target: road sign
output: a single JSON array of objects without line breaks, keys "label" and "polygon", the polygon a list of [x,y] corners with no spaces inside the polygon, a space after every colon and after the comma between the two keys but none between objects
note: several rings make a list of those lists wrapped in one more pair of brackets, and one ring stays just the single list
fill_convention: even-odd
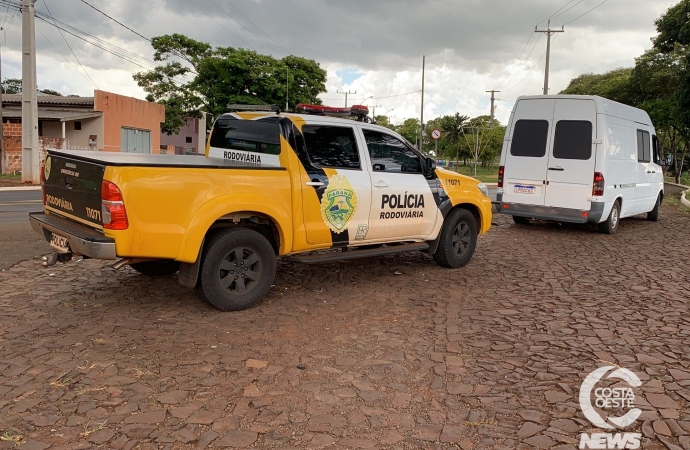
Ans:
[{"label": "road sign", "polygon": [[433,131],[432,129],[431,135],[432,139],[436,140],[440,139],[441,135],[441,131],[438,129],[434,129]]}]

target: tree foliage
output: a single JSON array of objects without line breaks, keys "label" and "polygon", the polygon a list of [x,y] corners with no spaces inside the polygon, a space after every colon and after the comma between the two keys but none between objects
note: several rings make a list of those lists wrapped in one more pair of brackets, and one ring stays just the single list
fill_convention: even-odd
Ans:
[{"label": "tree foliage", "polygon": [[290,110],[298,103],[321,104],[317,96],[325,91],[326,72],[315,61],[291,55],[279,60],[250,50],[230,47],[213,47],[207,43],[192,39],[180,34],[157,36],[151,40],[154,51],[154,60],[162,63],[152,70],[134,74],[134,80],[146,91],[148,100],[166,105],[166,120],[161,130],[169,134],[177,133],[187,117],[198,117],[203,110],[215,117],[227,111],[227,104],[273,104],[283,107],[287,99]]},{"label": "tree foliage", "polygon": [[590,73],[581,75],[571,80],[567,88],[559,93],[561,94],[580,95],[596,95],[625,103],[628,101],[629,91],[628,93],[630,79],[633,69],[629,68],[619,68],[603,74],[596,74]]}]

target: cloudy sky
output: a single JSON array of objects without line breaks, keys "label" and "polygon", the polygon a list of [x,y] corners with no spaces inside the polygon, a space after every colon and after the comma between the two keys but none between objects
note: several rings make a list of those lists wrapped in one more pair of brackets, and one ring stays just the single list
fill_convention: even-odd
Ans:
[{"label": "cloudy sky", "polygon": [[[178,32],[214,45],[244,47],[281,58],[290,53],[316,60],[328,72],[327,93],[322,95],[325,104],[343,106],[346,97],[338,92],[352,92],[347,103],[363,103],[376,108],[376,114],[387,113],[394,123],[409,117],[419,117],[421,104],[421,77],[422,55],[426,55],[425,119],[458,112],[471,116],[490,113],[488,89],[499,90],[496,115],[504,124],[517,96],[542,93],[546,37],[533,29],[544,29],[550,16],[552,29],[566,28],[552,41],[550,93],[559,93],[575,75],[590,72],[598,73],[634,64],[634,59],[651,46],[650,39],[655,33],[653,21],[677,1],[667,0],[279,0],[37,0],[36,8],[81,31],[127,50],[140,67],[63,32],[37,19],[37,56],[39,89],[50,88],[66,94],[92,95],[95,88],[142,98],[144,93],[131,78],[133,73],[153,66],[150,43],[89,7],[85,1],[146,37]],[[21,17],[0,2],[0,23],[4,31],[2,42],[2,78],[21,77]]]}]

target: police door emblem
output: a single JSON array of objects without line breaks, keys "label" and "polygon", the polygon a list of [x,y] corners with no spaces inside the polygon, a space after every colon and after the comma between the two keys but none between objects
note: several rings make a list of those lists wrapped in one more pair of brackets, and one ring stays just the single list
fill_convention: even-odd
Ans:
[{"label": "police door emblem", "polygon": [[324,221],[331,230],[336,233],[341,233],[347,226],[354,213],[357,203],[357,197],[352,187],[344,175],[335,175],[329,179],[329,184],[322,197],[321,204],[321,214]]},{"label": "police door emblem", "polygon": [[49,156],[45,158],[44,163],[44,176],[46,180],[48,180],[50,175],[51,167],[51,157]]}]

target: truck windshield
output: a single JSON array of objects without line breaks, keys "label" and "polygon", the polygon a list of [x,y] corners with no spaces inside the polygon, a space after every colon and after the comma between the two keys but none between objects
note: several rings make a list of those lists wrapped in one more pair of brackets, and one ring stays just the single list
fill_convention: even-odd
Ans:
[{"label": "truck windshield", "polygon": [[222,116],[215,122],[210,140],[210,146],[214,148],[235,150],[267,154],[280,155],[280,126],[276,123],[271,123],[247,120],[241,120],[231,116]]}]

